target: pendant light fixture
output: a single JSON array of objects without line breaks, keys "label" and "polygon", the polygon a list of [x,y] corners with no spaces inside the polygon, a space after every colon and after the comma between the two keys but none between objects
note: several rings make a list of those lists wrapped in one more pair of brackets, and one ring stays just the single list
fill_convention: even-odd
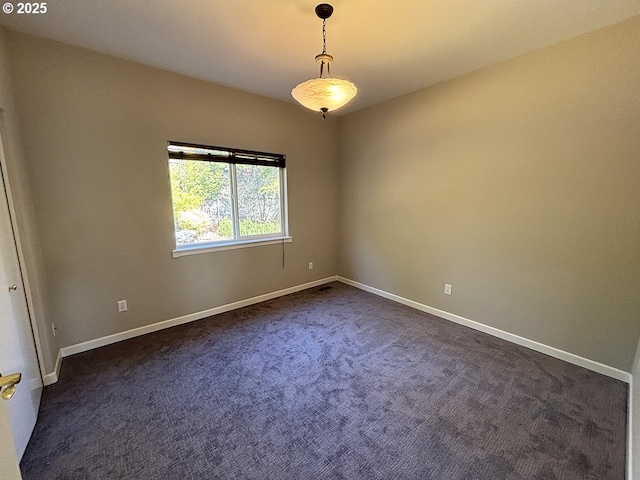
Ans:
[{"label": "pendant light fixture", "polygon": [[[323,38],[323,52],[315,57],[316,61],[320,66],[320,76],[297,85],[291,92],[294,99],[304,106],[310,109],[322,112],[322,119],[326,118],[326,113],[337,109],[345,105],[357,95],[357,87],[351,81],[331,77],[330,64],[334,58],[326,52],[326,19],[332,15],[333,11],[333,7],[328,4],[319,4],[315,9],[316,15],[323,20],[322,30]],[[327,77],[323,77],[325,64],[326,65]]]}]

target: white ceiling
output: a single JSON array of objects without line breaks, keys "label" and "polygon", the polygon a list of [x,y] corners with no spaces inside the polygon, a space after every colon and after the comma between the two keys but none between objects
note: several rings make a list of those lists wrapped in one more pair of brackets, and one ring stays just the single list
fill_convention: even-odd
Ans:
[{"label": "white ceiling", "polygon": [[[313,57],[322,50],[321,21],[314,12],[317,0],[48,0],[46,14],[0,14],[0,24],[11,28],[266,96],[295,103],[290,94],[292,87],[320,73]],[[352,80],[359,87],[359,94],[353,102],[338,113],[356,110],[575,36],[640,14],[640,0],[399,0],[392,2],[377,0],[329,0],[336,10],[327,23],[327,51],[334,56],[332,75]]]}]

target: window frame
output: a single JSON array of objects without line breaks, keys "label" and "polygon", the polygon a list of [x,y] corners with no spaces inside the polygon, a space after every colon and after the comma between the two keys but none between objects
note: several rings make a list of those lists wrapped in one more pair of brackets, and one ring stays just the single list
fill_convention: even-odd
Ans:
[{"label": "window frame", "polygon": [[[289,235],[288,222],[286,158],[284,154],[277,154],[232,148],[212,146],[173,141],[167,141],[168,160],[202,161],[226,164],[229,169],[229,184],[231,200],[231,216],[234,238],[216,241],[196,242],[188,244],[178,244],[176,236],[176,219],[173,201],[173,187],[170,174],[169,177],[175,249],[171,252],[174,258],[189,255],[257,246],[290,243],[293,239]],[[265,166],[278,169],[280,192],[280,232],[240,236],[240,221],[236,165],[244,165]],[[211,152],[206,154],[180,151],[181,146],[187,149],[198,149]]]}]

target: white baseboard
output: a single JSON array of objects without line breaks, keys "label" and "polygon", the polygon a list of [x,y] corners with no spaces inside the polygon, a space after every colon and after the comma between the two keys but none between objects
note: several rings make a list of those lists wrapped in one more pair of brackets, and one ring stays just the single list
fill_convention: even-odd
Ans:
[{"label": "white baseboard", "polygon": [[198,312],[167,320],[62,348],[59,352],[54,373],[46,374],[42,382],[46,385],[54,384],[58,379],[62,358],[139,336],[247,306],[286,295],[334,281],[338,281],[391,300],[494,336],[571,363],[605,375],[630,384],[632,377],[630,373],[603,364],[493,327],[441,310],[396,295],[340,276],[333,276],[265,294]]},{"label": "white baseboard", "polygon": [[59,349],[54,368],[54,372],[44,375],[43,380],[43,385],[45,386],[53,384],[57,382],[59,377],[60,370],[62,362],[62,351]]},{"label": "white baseboard", "polygon": [[376,288],[339,276],[337,280],[346,284],[408,306],[474,329],[548,355],[588,369],[627,383],[631,383],[631,374],[615,368],[532,340],[457,315],[422,304]]},{"label": "white baseboard", "polygon": [[[61,348],[59,356],[65,357],[115,343],[132,338],[168,328],[197,320],[265,301],[338,280],[336,276],[326,277],[326,278],[265,294],[198,312],[144,326],[92,340]],[[57,373],[55,379],[57,382]]]}]

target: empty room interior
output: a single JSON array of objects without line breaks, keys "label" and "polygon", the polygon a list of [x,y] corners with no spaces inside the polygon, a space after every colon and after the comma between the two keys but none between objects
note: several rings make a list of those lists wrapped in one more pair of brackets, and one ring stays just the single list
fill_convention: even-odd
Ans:
[{"label": "empty room interior", "polygon": [[[312,479],[640,479],[640,5],[635,0],[510,2],[333,1],[330,9],[310,0],[240,2],[90,1],[4,4],[0,19],[0,159],[4,191],[2,211],[3,332],[2,349],[1,458],[9,479],[211,478]],[[357,94],[346,105],[330,104],[307,81],[323,80]]]}]

